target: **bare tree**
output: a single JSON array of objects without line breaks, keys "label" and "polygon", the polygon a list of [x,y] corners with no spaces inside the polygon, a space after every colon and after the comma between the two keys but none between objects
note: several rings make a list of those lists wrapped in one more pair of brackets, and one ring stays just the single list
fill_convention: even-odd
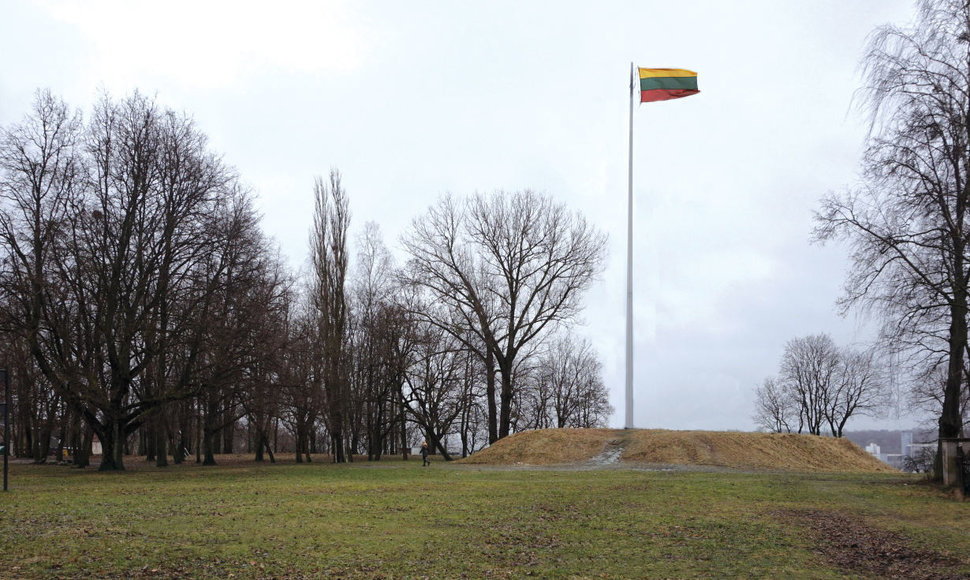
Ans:
[{"label": "bare tree", "polygon": [[935,461],[935,452],[925,447],[920,447],[913,451],[912,455],[906,455],[903,459],[903,471],[910,473],[928,473],[933,469]]},{"label": "bare tree", "polygon": [[[774,433],[793,433],[793,425],[796,419],[801,416],[796,401],[792,399],[788,390],[777,380],[773,378],[767,378],[762,385],[756,391],[756,412],[754,419],[761,428]],[[801,423],[796,430],[801,432]]]},{"label": "bare tree", "polygon": [[137,437],[139,448],[163,466],[171,455],[180,462],[197,432],[197,448],[210,463],[221,437],[222,451],[231,450],[236,423],[246,414],[256,448],[269,451],[282,414],[280,392],[291,374],[283,350],[288,344],[289,279],[259,229],[258,218],[232,170],[208,149],[207,139],[185,115],[158,107],[152,100],[137,93],[118,101],[104,95],[86,124],[50,93],[39,91],[33,111],[21,124],[0,130],[0,326],[24,388],[18,392],[17,416],[26,442],[38,457],[72,448],[78,465],[84,465],[95,433],[104,448],[101,470],[121,470],[127,445]]},{"label": "bare tree", "polygon": [[83,128],[79,113],[70,111],[65,103],[46,90],[36,93],[33,110],[21,124],[0,131],[0,199],[4,203],[0,212],[0,231],[6,256],[3,278],[3,288],[8,302],[6,311],[7,323],[11,330],[20,329],[33,346],[41,329],[46,290],[50,283],[50,266],[57,236],[62,235],[64,221],[70,213],[80,192],[82,175],[81,143]]},{"label": "bare tree", "polygon": [[368,222],[358,240],[358,259],[352,286],[353,309],[351,318],[354,322],[351,340],[354,354],[353,397],[364,433],[367,455],[370,460],[378,460],[384,452],[392,449],[399,423],[404,420],[400,412],[399,396],[407,363],[400,358],[400,342],[408,331],[405,327],[408,321],[404,311],[395,299],[397,278],[392,255],[383,242],[380,230],[376,223]]},{"label": "bare tree", "polygon": [[[269,398],[268,390],[277,391],[270,383],[281,352],[286,346],[282,333],[290,283],[281,268],[279,256],[273,254],[258,227],[258,216],[247,193],[239,191],[224,200],[213,210],[211,226],[216,239],[210,246],[201,274],[203,278],[218,281],[211,293],[203,316],[194,322],[201,331],[202,343],[191,371],[202,414],[202,445],[205,465],[214,465],[220,437],[231,442],[233,430],[238,420],[249,414],[251,425],[264,436],[278,398]],[[229,451],[223,442],[222,451]]]},{"label": "bare tree", "polygon": [[603,426],[613,409],[609,404],[607,391],[602,379],[602,365],[588,340],[579,340],[568,334],[560,334],[547,344],[544,350],[538,357],[524,393],[529,402],[525,406],[529,417],[526,422],[534,428],[589,428]]},{"label": "bare tree", "polygon": [[322,367],[319,376],[325,411],[324,419],[330,436],[334,462],[343,463],[353,458],[347,453],[348,439],[349,383],[347,359],[347,302],[345,296],[345,284],[348,262],[346,237],[350,219],[349,200],[342,186],[340,173],[333,168],[327,182],[318,177],[314,185],[315,207],[311,240],[312,283],[311,300],[317,316],[316,342]]},{"label": "bare tree", "polygon": [[283,268],[281,257],[270,253],[264,244],[258,244],[255,248],[254,261],[248,265],[248,275],[243,284],[237,284],[232,290],[237,293],[243,289],[239,311],[248,318],[244,324],[248,329],[246,349],[246,385],[242,404],[246,412],[256,461],[262,461],[264,450],[268,455],[271,462],[275,462],[272,440],[272,436],[281,417],[284,398],[281,392],[285,375],[286,352],[288,348],[287,321],[291,282]]},{"label": "bare tree", "polygon": [[461,386],[461,410],[458,420],[458,427],[459,435],[462,445],[462,457],[466,457],[471,453],[484,447],[483,442],[488,442],[488,421],[485,400],[485,370],[484,363],[474,350],[465,348],[462,353]]},{"label": "bare tree", "polygon": [[147,422],[154,421],[162,443],[168,438],[161,407],[192,393],[192,367],[203,337],[197,321],[203,317],[218,278],[201,276],[212,238],[209,220],[214,205],[235,178],[207,149],[206,140],[186,117],[161,109],[138,93],[118,102],[104,96],[85,131],[60,102],[42,92],[35,116],[21,127],[6,133],[0,156],[5,160],[3,234],[14,258],[8,279],[22,304],[23,325],[35,364],[53,389],[71,409],[71,415],[95,430],[105,451],[101,469],[121,469],[126,438]]},{"label": "bare tree", "polygon": [[821,334],[790,340],[786,346],[777,379],[769,379],[756,391],[757,420],[762,427],[775,432],[791,432],[797,419],[797,433],[805,430],[814,435],[821,435],[826,424],[832,436],[841,437],[846,423],[853,416],[877,413],[886,406],[887,390],[882,371],[872,351],[861,352],[846,348],[840,349],[828,335]]},{"label": "bare tree", "polygon": [[570,335],[555,342],[552,349],[557,354],[552,360],[559,364],[549,367],[551,374],[547,375],[553,386],[553,406],[557,427],[591,428],[605,426],[605,422],[613,409],[608,403],[607,390],[602,378],[602,364],[588,340],[575,341]]},{"label": "bare tree", "polygon": [[888,391],[883,371],[884,365],[880,364],[873,350],[859,351],[844,348],[839,351],[839,368],[834,390],[829,397],[825,412],[825,417],[833,436],[842,438],[845,425],[852,416],[877,414],[888,405]]},{"label": "bare tree", "polygon": [[467,403],[464,385],[472,379],[465,374],[468,353],[454,336],[435,325],[424,323],[417,334],[413,359],[405,378],[406,390],[404,399],[410,416],[419,426],[431,449],[441,453],[446,460],[452,459],[443,441],[464,409],[463,405]]},{"label": "bare tree", "polygon": [[964,381],[964,359],[967,347],[968,286],[969,275],[967,214],[970,189],[970,6],[965,0],[919,0],[916,24],[909,30],[886,25],[874,33],[864,60],[866,84],[862,94],[870,107],[872,132],[863,162],[865,181],[861,187],[841,196],[829,195],[816,215],[818,240],[847,239],[852,245],[853,269],[846,283],[845,307],[861,305],[878,309],[885,317],[884,332],[890,340],[936,361],[947,368],[939,426],[939,437],[957,437],[963,425],[959,402]]},{"label": "bare tree", "polygon": [[287,304],[289,309],[286,319],[287,329],[287,347],[280,352],[283,358],[281,382],[285,404],[284,418],[295,438],[295,453],[297,463],[311,462],[311,453],[313,446],[314,427],[318,421],[320,410],[320,392],[315,387],[313,372],[315,367],[313,342],[316,326],[315,316],[305,302],[296,303],[295,299]]},{"label": "bare tree", "polygon": [[780,377],[796,402],[799,414],[799,423],[811,434],[820,435],[839,370],[839,355],[837,347],[829,336],[824,334],[790,340],[786,347],[782,361]]},{"label": "bare tree", "polygon": [[[516,387],[513,378],[519,356],[559,323],[574,318],[581,306],[581,295],[601,269],[605,251],[605,236],[549,197],[529,191],[472,196],[463,202],[446,196],[424,216],[415,220],[403,242],[411,257],[409,268],[412,283],[424,288],[436,299],[449,306],[463,322],[461,329],[449,324],[441,326],[476,352],[485,365],[490,442],[509,435]],[[497,371],[500,383],[496,393],[493,369]]]},{"label": "bare tree", "polygon": [[[906,401],[909,405],[911,410],[918,413],[925,413],[933,417],[939,417],[942,407],[945,390],[947,370],[945,366],[932,366],[915,375],[914,384],[909,391]],[[970,409],[970,389],[962,389],[959,406],[961,417],[965,417]]]},{"label": "bare tree", "polygon": [[0,129],[0,238],[3,250],[3,267],[0,271],[1,311],[0,325],[6,334],[6,359],[15,374],[14,386],[18,391],[18,418],[24,440],[19,451],[30,450],[29,454],[37,461],[46,460],[61,398],[31,357],[39,351],[44,332],[44,313],[57,285],[50,272],[58,236],[62,234],[63,224],[79,194],[82,174],[81,145],[83,127],[80,115],[48,91],[38,91],[31,111],[20,124]]}]

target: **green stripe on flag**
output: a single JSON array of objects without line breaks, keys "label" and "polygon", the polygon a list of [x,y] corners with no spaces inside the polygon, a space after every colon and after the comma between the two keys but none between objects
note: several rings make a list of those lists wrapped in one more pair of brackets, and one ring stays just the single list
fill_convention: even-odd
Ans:
[{"label": "green stripe on flag", "polygon": [[693,77],[650,77],[640,79],[640,91],[677,89],[680,90],[697,90],[697,76]]}]

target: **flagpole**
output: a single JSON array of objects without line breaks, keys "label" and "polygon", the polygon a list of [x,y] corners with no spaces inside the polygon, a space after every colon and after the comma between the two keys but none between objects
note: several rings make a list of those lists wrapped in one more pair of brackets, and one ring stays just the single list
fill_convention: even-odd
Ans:
[{"label": "flagpole", "polygon": [[633,330],[632,313],[633,291],[632,279],[633,273],[633,261],[632,257],[633,239],[633,167],[632,159],[633,147],[633,125],[632,120],[634,105],[634,88],[635,70],[634,63],[631,63],[630,98],[628,182],[627,249],[626,312],[626,381],[625,402],[626,406],[625,419],[625,428],[633,429],[633,369],[632,365],[633,349]]},{"label": "flagpole", "polygon": [[634,96],[638,94],[637,102],[650,102],[677,99],[699,93],[697,86],[697,73],[691,70],[670,68],[642,68],[638,70],[631,61],[630,109],[629,142],[627,240],[626,332],[626,357],[625,428],[630,429],[634,428],[633,385],[633,215],[633,124]]}]

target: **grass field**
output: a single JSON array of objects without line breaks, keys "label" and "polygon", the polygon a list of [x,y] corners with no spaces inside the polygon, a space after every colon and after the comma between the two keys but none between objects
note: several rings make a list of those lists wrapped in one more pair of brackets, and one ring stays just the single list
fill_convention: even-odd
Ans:
[{"label": "grass field", "polygon": [[180,577],[289,578],[339,577],[346,578],[470,578],[541,577],[545,578],[704,577],[834,578],[853,577],[958,578],[970,576],[970,506],[911,476],[875,474],[853,475],[691,471],[502,469],[436,464],[424,470],[418,461],[387,460],[376,464],[254,464],[248,461],[206,468],[192,464],[156,469],[129,457],[127,473],[105,474],[58,466],[12,465],[9,492],[0,496],[0,578]]}]

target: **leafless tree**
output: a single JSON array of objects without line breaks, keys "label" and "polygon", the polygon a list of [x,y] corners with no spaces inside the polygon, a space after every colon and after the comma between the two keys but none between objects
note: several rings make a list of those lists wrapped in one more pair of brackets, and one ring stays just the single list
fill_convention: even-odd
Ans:
[{"label": "leafless tree", "polygon": [[[581,308],[581,295],[601,269],[605,251],[605,236],[549,197],[529,191],[512,193],[479,194],[461,201],[447,195],[424,216],[415,220],[403,243],[410,255],[409,271],[412,283],[424,288],[437,300],[449,306],[462,322],[461,328],[446,324],[442,328],[460,340],[483,361],[485,368],[490,443],[510,433],[516,387],[513,377],[520,354],[542,338],[558,323],[572,319]],[[500,380],[496,391],[495,370]]]},{"label": "leafless tree", "polygon": [[560,334],[547,344],[544,351],[538,356],[524,395],[531,401],[527,405],[528,422],[534,428],[589,428],[603,426],[613,410],[609,404],[607,391],[602,379],[602,365],[588,340],[580,340],[569,334]]},{"label": "leafless tree", "polygon": [[[793,425],[797,419],[801,417],[796,401],[791,397],[791,393],[777,380],[773,378],[767,378],[762,385],[756,391],[756,413],[754,418],[759,427],[773,433],[793,433]],[[802,427],[800,423],[795,430],[800,433]]]},{"label": "leafless tree", "polygon": [[312,282],[311,299],[317,318],[316,342],[322,367],[319,377],[325,411],[324,418],[330,437],[334,461],[340,463],[353,459],[348,453],[349,369],[347,363],[347,303],[345,295],[345,283],[348,266],[348,257],[346,237],[350,218],[348,197],[342,186],[340,173],[333,168],[326,183],[322,178],[317,178],[314,187],[315,206],[310,244],[312,269]]},{"label": "leafless tree", "polygon": [[70,110],[64,102],[45,90],[37,92],[32,110],[21,123],[0,130],[0,240],[3,250],[3,267],[0,271],[0,288],[2,292],[0,325],[6,336],[6,359],[15,375],[12,385],[18,390],[18,419],[24,441],[20,450],[30,450],[29,454],[38,462],[46,459],[56,419],[55,412],[63,401],[31,358],[39,349],[44,331],[45,304],[51,300],[56,284],[50,273],[57,237],[63,232],[63,224],[81,188],[82,171],[81,146],[83,127],[80,114]]},{"label": "leafless tree", "polygon": [[316,326],[315,316],[307,303],[298,301],[295,297],[287,304],[286,328],[287,346],[280,352],[284,362],[281,367],[281,382],[284,401],[284,419],[294,436],[296,461],[301,464],[304,460],[311,463],[314,444],[314,428],[319,418],[320,411],[321,393],[316,387],[313,371],[318,366],[315,361],[314,339]]},{"label": "leafless tree", "polygon": [[823,334],[790,340],[786,347],[782,362],[780,376],[796,403],[799,413],[799,422],[811,434],[820,435],[839,370],[839,353],[835,344],[828,335]]},{"label": "leafless tree", "polygon": [[[264,450],[272,462],[276,462],[273,447],[274,434],[283,412],[284,398],[281,393],[286,372],[286,351],[289,347],[287,331],[287,318],[292,284],[282,265],[282,260],[278,255],[270,254],[262,244],[256,248],[255,263],[250,264],[250,285],[246,287],[244,295],[245,307],[240,309],[248,318],[246,324],[251,330],[248,335],[246,375],[248,384],[242,402],[250,429],[250,439],[255,450],[255,461],[262,461]],[[239,292],[239,284],[232,290]]]},{"label": "leafless tree", "polygon": [[860,351],[844,348],[839,350],[839,367],[833,392],[829,395],[825,411],[825,418],[833,436],[842,438],[845,425],[852,416],[877,414],[887,407],[889,400],[884,367],[877,358],[873,350]]},{"label": "leafless tree", "polygon": [[872,351],[861,352],[846,348],[840,349],[828,335],[820,334],[791,340],[786,346],[777,379],[768,379],[756,392],[757,419],[763,427],[776,432],[791,432],[797,418],[797,432],[805,430],[814,435],[821,435],[823,427],[827,425],[832,436],[841,437],[846,423],[853,416],[877,413],[887,405],[886,384],[882,369]]},{"label": "leafless tree", "polygon": [[554,427],[554,418],[552,410],[553,384],[541,373],[543,361],[536,361],[536,368],[525,376],[523,386],[518,390],[516,407],[518,420],[515,426],[515,431],[530,429],[548,429]]},{"label": "leafless tree", "polygon": [[10,286],[25,306],[23,327],[37,368],[71,411],[97,433],[105,452],[101,469],[121,469],[126,438],[145,423],[153,424],[159,443],[169,439],[163,406],[192,394],[193,368],[204,337],[198,321],[204,319],[213,292],[219,283],[219,272],[207,272],[205,265],[213,240],[210,216],[219,199],[225,197],[236,177],[208,150],[206,140],[187,117],[160,108],[139,93],[116,102],[105,95],[97,105],[86,129],[59,102],[42,92],[33,119],[6,134],[1,157],[10,162],[4,169],[4,244],[26,276],[12,267],[8,280],[27,282]]},{"label": "leafless tree", "polygon": [[466,457],[471,453],[482,448],[488,440],[487,406],[484,401],[486,380],[484,376],[485,370],[483,362],[474,350],[465,348],[461,355],[462,363],[461,400],[460,404],[461,408],[458,420],[458,432],[462,445],[462,457]]},{"label": "leafless tree", "polygon": [[54,390],[34,362],[21,327],[4,330],[5,341],[0,347],[0,355],[10,375],[10,387],[12,391],[13,406],[9,411],[11,426],[11,450],[17,457],[28,457],[39,463],[45,463],[51,455],[58,457],[58,447],[66,446],[76,450],[72,454],[81,466],[88,459],[79,453],[82,443],[76,440],[84,424],[71,415],[62,398]]},{"label": "leafless tree", "polygon": [[891,342],[929,358],[936,357],[947,370],[938,432],[941,437],[958,437],[963,424],[959,403],[964,382],[964,361],[967,345],[968,285],[968,202],[970,198],[970,33],[970,4],[962,0],[919,0],[917,21],[910,30],[884,25],[872,37],[864,62],[866,83],[862,94],[871,111],[871,135],[863,163],[864,185],[845,194],[828,196],[818,213],[816,235],[819,240],[846,239],[852,244],[853,269],[848,279],[842,305],[877,308],[885,317],[884,332]]},{"label": "leafless tree", "polygon": [[358,240],[358,258],[352,283],[352,334],[354,372],[352,378],[353,398],[369,460],[378,460],[385,451],[391,451],[402,418],[399,398],[407,363],[401,356],[400,344],[407,332],[408,317],[395,298],[397,278],[392,256],[383,241],[379,228],[376,223],[368,222]]},{"label": "leafless tree", "polygon": [[467,391],[464,387],[472,378],[465,374],[468,353],[454,336],[435,325],[424,323],[418,333],[412,363],[405,377],[406,390],[404,399],[410,416],[419,426],[431,449],[441,453],[446,460],[452,459],[445,445],[445,437],[452,429],[454,423],[462,413],[463,405],[468,402],[462,395]]},{"label": "leafless tree", "polygon": [[934,467],[935,459],[935,452],[925,447],[920,447],[915,450],[912,455],[906,455],[903,459],[903,471],[910,473],[930,473]]},{"label": "leafless tree", "polygon": [[607,390],[602,378],[602,365],[590,342],[586,339],[577,341],[569,335],[553,343],[553,349],[557,354],[550,362],[557,362],[555,366],[550,365],[549,370],[554,371],[548,376],[553,385],[553,408],[555,412],[556,426],[560,428],[567,427],[585,428],[602,427],[613,410],[608,401]]},{"label": "leafless tree", "polygon": [[[946,381],[947,367],[931,366],[922,373],[915,375],[914,386],[910,389],[906,401],[909,405],[910,409],[916,413],[925,413],[930,416],[939,417],[942,407]],[[960,417],[965,417],[970,409],[970,390],[962,388],[960,402]]]},{"label": "leafless tree", "polygon": [[[217,281],[208,299],[204,314],[194,322],[201,330],[202,341],[191,376],[196,387],[201,411],[203,464],[214,465],[220,434],[227,434],[230,442],[232,430],[238,420],[249,414],[251,425],[264,436],[269,421],[275,414],[276,399],[267,399],[267,391],[275,391],[275,366],[286,343],[280,328],[284,323],[290,284],[280,265],[280,258],[272,252],[258,227],[258,217],[247,194],[239,190],[233,196],[225,198],[214,210],[211,219],[215,242],[211,244],[201,274],[203,278]],[[230,451],[223,442],[222,451]]]}]

